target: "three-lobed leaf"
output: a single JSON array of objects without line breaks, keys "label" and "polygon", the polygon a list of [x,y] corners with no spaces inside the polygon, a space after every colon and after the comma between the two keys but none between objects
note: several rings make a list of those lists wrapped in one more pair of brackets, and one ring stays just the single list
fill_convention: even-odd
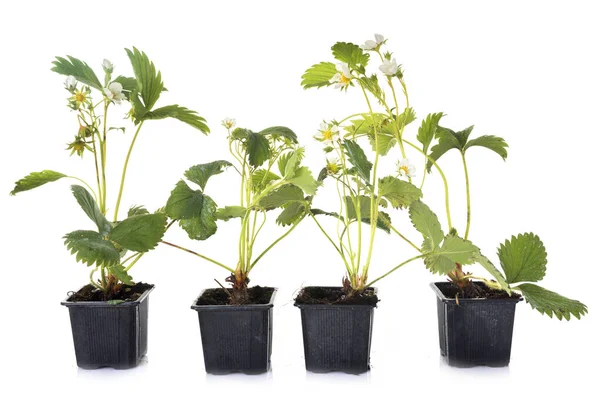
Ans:
[{"label": "three-lobed leaf", "polygon": [[546,271],[547,255],[544,245],[538,236],[532,233],[524,233],[517,236],[512,236],[510,240],[506,240],[498,249],[498,255],[508,283],[525,282],[535,282],[543,279]]},{"label": "three-lobed leaf", "polygon": [[138,252],[146,252],[156,247],[164,235],[167,221],[167,216],[163,213],[157,213],[153,214],[144,214],[132,216],[118,223],[109,234],[108,238],[126,249]]},{"label": "three-lobed leaf", "polygon": [[171,218],[179,221],[179,225],[186,231],[191,239],[200,240],[205,240],[214,234],[217,230],[216,219],[216,203],[208,196],[203,193],[199,190],[193,190],[181,179],[176,185],[167,201],[165,209],[166,214]]},{"label": "three-lobed leaf", "polygon": [[392,176],[388,176],[379,179],[379,195],[389,201],[394,208],[403,208],[408,207],[415,201],[419,200],[422,196],[422,191],[411,183],[404,181]]},{"label": "three-lobed leaf", "polygon": [[164,85],[162,79],[160,71],[156,70],[154,63],[150,61],[148,57],[144,52],[140,52],[137,48],[133,47],[133,50],[125,49],[131,63],[138,85],[138,91],[143,101],[144,105],[147,110],[151,110],[159,98],[161,93],[164,89]]},{"label": "three-lobed leaf", "polygon": [[418,200],[411,203],[409,210],[409,217],[414,227],[423,235],[424,239],[430,241],[429,246],[430,249],[434,249],[438,247],[444,238],[444,234],[441,228],[439,220],[435,213],[425,204],[422,201]]},{"label": "three-lobed leaf", "polygon": [[98,206],[92,195],[83,187],[78,185],[72,185],[71,188],[73,194],[80,206],[86,214],[97,226],[100,234],[105,235],[111,231],[112,225],[100,211]]},{"label": "three-lobed leaf", "polygon": [[151,111],[147,111],[138,119],[143,120],[155,120],[169,118],[173,118],[185,123],[199,130],[204,134],[208,134],[210,130],[206,123],[206,120],[196,112],[185,107],[176,104],[158,108]]},{"label": "three-lobed leaf", "polygon": [[111,266],[119,263],[120,259],[120,253],[110,241],[104,239],[102,235],[95,231],[79,230],[67,234],[63,238],[67,249],[75,256],[77,261],[84,263],[90,266],[95,264],[99,266]]},{"label": "three-lobed leaf", "polygon": [[211,177],[222,173],[224,170],[233,165],[229,162],[224,160],[219,160],[204,164],[199,164],[191,167],[185,171],[184,176],[190,181],[197,184],[204,190],[208,181]]},{"label": "three-lobed leaf", "polygon": [[536,285],[528,283],[524,283],[512,288],[520,291],[525,298],[526,302],[534,309],[538,310],[541,314],[546,314],[551,318],[554,314],[561,321],[563,317],[568,321],[572,315],[578,319],[587,313],[587,306],[579,301],[570,299]]},{"label": "three-lobed leaf", "polygon": [[305,89],[311,88],[315,87],[318,88],[331,85],[330,81],[337,72],[335,64],[330,62],[323,62],[314,65],[308,69],[306,71],[302,76],[301,86]]},{"label": "three-lobed leaf", "polygon": [[89,65],[79,59],[69,56],[66,58],[60,57],[56,57],[56,60],[52,62],[53,66],[51,70],[60,74],[67,76],[73,76],[78,81],[84,84],[99,90],[103,90],[103,86],[95,73]]},{"label": "three-lobed leaf", "polygon": [[49,170],[44,170],[39,172],[33,172],[21,179],[15,182],[15,187],[9,194],[13,196],[17,193],[30,190],[38,187],[50,182],[53,182],[65,177],[67,177],[67,175],[55,171]]}]

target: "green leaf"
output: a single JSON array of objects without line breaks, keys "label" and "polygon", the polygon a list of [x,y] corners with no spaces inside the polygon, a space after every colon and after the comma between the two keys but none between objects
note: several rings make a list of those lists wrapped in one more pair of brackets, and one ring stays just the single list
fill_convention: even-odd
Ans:
[{"label": "green leaf", "polygon": [[108,238],[123,247],[129,250],[139,252],[145,252],[155,248],[162,238],[164,234],[167,221],[167,216],[161,212],[156,214],[147,214],[132,216],[118,223],[113,229]]},{"label": "green leaf", "polygon": [[216,211],[217,207],[214,201],[208,196],[204,194],[199,190],[193,190],[182,180],[180,180],[173,191],[172,191],[165,208],[167,214],[171,219],[179,220],[179,224],[188,234],[191,239],[200,240],[205,240],[214,234],[217,230],[216,219]]},{"label": "green leaf", "polygon": [[297,169],[294,177],[287,180],[291,183],[301,188],[306,194],[311,195],[315,195],[318,183],[313,176],[310,170],[306,167],[302,167]]},{"label": "green leaf", "polygon": [[233,139],[240,140],[247,139],[249,135],[253,132],[249,130],[244,128],[236,128],[232,131],[231,135]]},{"label": "green leaf", "polygon": [[199,116],[197,112],[176,104],[174,105],[170,105],[158,108],[152,111],[145,113],[141,120],[155,120],[169,118],[173,118],[185,123],[199,130],[204,134],[208,134],[210,131],[209,127],[206,125],[206,121],[203,117]]},{"label": "green leaf", "polygon": [[146,109],[151,110],[159,98],[164,86],[160,72],[156,70],[154,63],[150,61],[146,54],[133,47],[133,50],[125,49],[126,52],[130,60],[138,85],[138,89]]},{"label": "green leaf", "polygon": [[382,94],[382,90],[379,84],[377,74],[373,74],[369,77],[359,78],[360,81],[365,88],[371,93],[381,102]]},{"label": "green leaf", "polygon": [[148,110],[142,103],[139,96],[139,92],[136,90],[132,91],[129,98],[133,108],[133,113],[135,120],[136,125],[140,123],[140,122],[144,120],[144,116],[148,113]]},{"label": "green leaf", "polygon": [[437,129],[439,125],[439,122],[443,115],[443,112],[429,114],[422,122],[418,130],[417,139],[423,146],[423,152],[426,153],[428,152],[430,144],[436,135]]},{"label": "green leaf", "polygon": [[54,66],[51,70],[60,74],[68,76],[73,76],[78,81],[84,84],[102,91],[103,87],[93,70],[84,62],[76,58],[67,55],[67,59],[60,57],[56,57],[56,61],[51,62]]},{"label": "green leaf", "polygon": [[419,200],[422,196],[422,191],[411,183],[404,181],[392,176],[388,176],[383,178],[379,179],[379,196],[380,196],[388,200],[394,208],[402,208],[409,207],[412,202]]},{"label": "green leaf", "polygon": [[272,182],[282,178],[278,175],[265,169],[257,169],[253,174],[251,179],[254,192],[259,192],[263,190]]},{"label": "green leaf", "polygon": [[283,138],[287,139],[296,145],[298,143],[297,136],[292,130],[286,127],[280,126],[275,126],[273,127],[267,128],[259,132],[259,134],[265,136],[269,136],[275,139],[283,137]]},{"label": "green leaf", "polygon": [[572,315],[579,319],[588,312],[586,305],[576,300],[569,299],[558,294],[533,284],[524,283],[512,289],[521,291],[526,301],[533,309],[537,309],[541,313],[552,317],[554,313],[560,321],[563,317],[568,321]]},{"label": "green leaf", "polygon": [[361,147],[353,140],[345,139],[342,145],[344,148],[351,164],[355,167],[358,174],[367,184],[370,180],[370,172],[372,167],[372,163],[367,159],[365,154]]},{"label": "green leaf", "polygon": [[456,269],[456,263],[463,265],[468,265],[472,264],[479,253],[479,249],[469,241],[453,235],[447,235],[440,249],[433,249],[432,254],[425,258],[425,263],[427,267],[432,273],[445,275]]},{"label": "green leaf", "polygon": [[297,148],[292,151],[286,153],[281,156],[278,161],[278,166],[283,178],[290,179],[296,175],[296,172],[299,167],[304,157],[304,148]]},{"label": "green leaf", "polygon": [[401,114],[396,117],[400,124],[400,126],[406,126],[415,121],[416,120],[416,116],[415,112],[413,108],[409,107],[410,108],[405,108],[405,109]]},{"label": "green leaf", "polygon": [[189,168],[184,174],[185,177],[192,182],[197,184],[204,190],[208,181],[212,176],[220,174],[228,167],[233,166],[230,162],[223,160],[219,160],[208,163],[196,165]]},{"label": "green leaf", "polygon": [[248,155],[248,163],[255,168],[259,167],[267,160],[271,157],[271,150],[268,139],[264,136],[260,134],[254,132],[248,131],[248,136],[246,140],[246,148]]},{"label": "green leaf", "polygon": [[133,206],[129,209],[128,213],[128,217],[139,215],[149,214],[149,211],[143,206]]},{"label": "green leaf", "polygon": [[369,54],[364,52],[358,45],[351,43],[339,42],[331,47],[333,56],[338,60],[342,62],[347,63],[351,69],[358,69],[359,66],[365,67],[368,63],[369,59]]},{"label": "green leaf", "polygon": [[499,285],[500,285],[503,290],[510,294],[511,290],[509,286],[501,272],[497,269],[489,259],[480,253],[475,256],[474,260],[487,270],[494,278]]},{"label": "green leaf", "polygon": [[498,255],[508,283],[525,282],[535,282],[543,279],[546,271],[547,255],[544,245],[538,236],[532,233],[526,233],[516,236],[512,236],[510,241],[506,240],[504,244],[500,244],[498,251]]},{"label": "green leaf", "polygon": [[306,205],[302,203],[298,202],[291,202],[286,205],[283,210],[281,214],[276,218],[276,223],[282,226],[288,226],[294,224],[303,218],[306,213]]},{"label": "green leaf", "polygon": [[302,190],[298,187],[294,185],[285,185],[273,191],[264,197],[259,201],[259,206],[266,209],[271,209],[281,207],[291,201],[304,202],[304,194]]},{"label": "green leaf", "polygon": [[323,62],[314,65],[308,69],[306,71],[302,76],[301,86],[305,89],[314,87],[318,88],[331,85],[330,81],[337,72],[335,64],[328,62]]},{"label": "green leaf", "polygon": [[507,151],[506,149],[508,146],[504,139],[496,136],[488,135],[484,135],[469,141],[465,146],[464,150],[474,146],[479,146],[487,148],[493,151],[503,158],[505,161],[507,157]]},{"label": "green leaf", "polygon": [[396,138],[392,135],[383,133],[378,133],[377,140],[377,144],[376,142],[374,134],[368,134],[369,141],[372,147],[373,151],[377,151],[380,155],[384,156],[387,155],[390,150],[394,147],[397,142]]},{"label": "green leaf", "polygon": [[79,204],[88,217],[97,225],[100,234],[105,235],[111,231],[112,225],[100,211],[96,202],[93,197],[84,187],[77,185],[72,185],[71,188],[73,194]]},{"label": "green leaf", "polygon": [[[124,267],[120,264],[116,264],[109,267],[109,272],[113,275],[120,281],[126,285],[134,285],[133,278],[126,272]],[[116,303],[114,304],[118,304],[120,303]]]},{"label": "green leaf", "polygon": [[123,92],[128,100],[130,100],[131,96],[132,93],[138,91],[138,84],[136,79],[131,77],[119,76],[113,80],[113,82],[117,82],[121,84],[123,89]]},{"label": "green leaf", "polygon": [[[461,151],[462,146],[456,137],[454,132],[446,128],[438,126],[436,133],[436,137],[439,139],[437,144],[431,148],[431,152],[429,156],[433,161],[437,161],[441,157],[448,151],[452,149],[457,149]],[[427,167],[429,173],[433,164],[431,160],[428,158]]]},{"label": "green leaf", "polygon": [[68,176],[55,171],[49,170],[45,170],[38,172],[33,172],[21,179],[15,182],[15,187],[10,193],[11,196],[13,196],[17,193],[30,190],[43,185],[50,182],[53,182],[62,178],[67,177]]},{"label": "green leaf", "polygon": [[409,216],[414,227],[423,235],[424,239],[430,241],[429,246],[430,249],[437,248],[443,240],[444,236],[440,223],[435,213],[433,213],[429,207],[421,201],[418,200],[411,203],[409,211]]},{"label": "green leaf", "polygon": [[233,218],[243,218],[247,210],[245,207],[237,206],[225,206],[227,207],[220,208],[216,210],[215,215],[216,219],[227,221]]},{"label": "green leaf", "polygon": [[95,264],[99,266],[109,266],[120,263],[120,253],[110,241],[103,239],[102,235],[94,231],[79,230],[67,234],[63,237],[65,245],[70,252],[75,255],[77,261],[87,264],[89,266]]},{"label": "green leaf", "polygon": [[[345,200],[346,210],[348,219],[352,221],[358,220],[358,214],[354,203],[357,202],[359,206],[360,215],[360,219],[363,223],[370,224],[371,222],[371,200],[369,196],[362,195],[358,197],[345,196]],[[391,219],[389,215],[383,211],[379,211],[376,226],[390,234]],[[330,213],[320,212],[323,214],[333,216],[339,219],[339,216],[335,213]],[[319,215],[319,213],[315,214],[315,210],[311,210],[315,215]]]}]

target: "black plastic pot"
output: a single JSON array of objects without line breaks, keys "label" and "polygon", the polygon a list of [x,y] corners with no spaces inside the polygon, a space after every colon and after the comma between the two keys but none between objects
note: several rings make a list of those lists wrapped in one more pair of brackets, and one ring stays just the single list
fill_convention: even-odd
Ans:
[{"label": "black plastic pot", "polygon": [[149,294],[154,287],[144,292],[137,300],[114,305],[99,301],[73,302],[68,299],[60,303],[67,307],[69,311],[77,364],[81,369],[94,369],[104,367],[109,367],[117,369],[125,369],[137,366],[147,351],[147,345]]},{"label": "black plastic pot", "polygon": [[295,303],[296,307],[300,308],[302,325],[305,360],[306,369],[315,372],[323,372],[340,371],[357,374],[370,370],[370,352],[374,311],[375,305],[311,304],[303,304]]},{"label": "black plastic pot", "polygon": [[241,372],[249,374],[255,374],[267,372],[270,368],[270,363],[272,348],[273,322],[273,304],[277,289],[274,289],[268,304],[252,304],[239,306],[231,305],[197,305],[198,300],[202,295],[203,291],[193,304],[191,308],[198,312],[205,366],[206,372],[216,374],[223,374],[235,372]]},{"label": "black plastic pot", "polygon": [[[500,367],[508,365],[510,361],[515,310],[516,305],[522,298],[492,299],[459,299],[458,305],[455,298],[448,298],[442,292],[443,288],[452,285],[448,282],[439,282],[430,284],[437,296],[437,302],[439,337],[441,355],[446,357],[449,365],[456,366],[468,366],[483,365]],[[482,284],[480,281],[474,284]]]}]

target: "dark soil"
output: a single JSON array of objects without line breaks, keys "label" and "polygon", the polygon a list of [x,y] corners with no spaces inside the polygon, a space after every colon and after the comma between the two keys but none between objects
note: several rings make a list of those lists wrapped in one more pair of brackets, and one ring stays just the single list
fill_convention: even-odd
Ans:
[{"label": "dark soil", "polygon": [[295,299],[296,304],[328,304],[351,305],[366,305],[375,306],[379,300],[373,288],[367,288],[361,293],[356,293],[351,296],[349,296],[344,292],[342,287],[304,287]]},{"label": "dark soil", "polygon": [[513,292],[510,296],[504,291],[492,289],[488,287],[482,282],[474,282],[464,290],[462,290],[452,282],[445,282],[439,283],[437,285],[441,292],[448,298],[456,298],[458,293],[458,299],[475,299],[479,298],[492,299],[509,299],[507,298],[518,299],[521,297],[518,293]]},{"label": "dark soil", "polygon": [[90,284],[85,286],[76,292],[70,292],[71,294],[68,300],[72,302],[91,301],[106,301],[111,300],[134,301],[138,299],[145,291],[155,286],[153,285],[139,282],[132,286],[122,285],[119,290],[107,296],[103,291]]},{"label": "dark soil", "polygon": [[[228,288],[226,292],[223,288],[217,288],[213,289],[206,289],[196,303],[196,305],[231,305],[230,296],[231,290]],[[248,297],[246,304],[269,304],[274,288],[257,286],[255,286],[247,289]],[[239,303],[234,305],[240,305]]]}]

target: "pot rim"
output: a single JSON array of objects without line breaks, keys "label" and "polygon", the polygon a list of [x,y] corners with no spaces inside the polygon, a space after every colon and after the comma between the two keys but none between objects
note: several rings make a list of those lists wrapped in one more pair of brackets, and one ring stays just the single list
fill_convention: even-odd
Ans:
[{"label": "pot rim", "polygon": [[[151,284],[151,287],[144,291],[139,298],[133,301],[125,301],[121,303],[117,304],[108,304],[108,301],[76,301],[78,302],[68,300],[72,295],[67,296],[60,304],[67,307],[106,307],[115,308],[134,307],[138,305],[148,297],[150,292],[155,288],[155,284]],[[77,291],[79,291],[88,284],[83,286]]]},{"label": "pot rim", "polygon": [[263,310],[269,309],[274,307],[274,301],[278,288],[274,287],[268,287],[266,286],[262,288],[273,289],[269,302],[266,304],[256,304],[234,305],[197,305],[197,302],[204,292],[208,290],[220,289],[222,288],[206,288],[202,290],[191,305],[191,309],[199,312],[212,311],[240,311]]},{"label": "pot rim", "polygon": [[[377,307],[377,304],[372,305],[364,304],[305,304],[294,301],[294,306],[295,306],[301,309],[330,309],[334,308],[336,309],[340,308],[353,310],[354,309],[373,309]],[[311,285],[302,287],[301,289],[315,287],[330,289],[341,289],[341,286],[323,286]],[[368,287],[365,289],[372,289],[374,294],[377,295],[378,293],[378,287]]]},{"label": "pot rim", "polygon": [[[523,300],[522,296],[517,299],[513,298],[497,299],[483,298],[463,299],[459,299],[460,304],[461,303],[465,302],[468,303],[486,302],[493,303],[517,303]],[[455,303],[456,299],[446,297],[441,291],[437,285],[440,284],[445,284],[449,282],[431,282],[429,286],[430,286],[437,296],[439,300],[445,303]]]}]

